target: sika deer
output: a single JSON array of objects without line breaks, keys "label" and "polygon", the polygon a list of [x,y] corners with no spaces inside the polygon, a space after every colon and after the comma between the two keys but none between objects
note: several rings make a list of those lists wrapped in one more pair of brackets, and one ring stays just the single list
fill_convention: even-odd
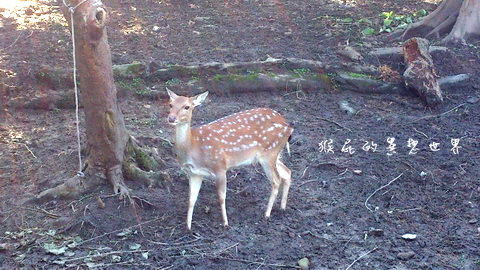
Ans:
[{"label": "sika deer", "polygon": [[170,100],[170,111],[168,117],[169,124],[175,125],[175,141],[178,160],[187,173],[189,178],[190,193],[187,216],[187,226],[190,231],[194,208],[202,182],[202,177],[212,177],[216,179],[217,192],[223,220],[224,226],[228,226],[228,222],[225,203],[226,193],[226,173],[229,168],[252,164],[259,161],[271,183],[272,189],[265,214],[266,219],[270,217],[271,210],[277,196],[280,185],[283,184],[283,189],[281,203],[281,210],[286,208],[288,193],[291,182],[291,172],[280,160],[280,153],[286,145],[289,152],[288,140],[294,130],[280,114],[271,109],[261,108],[244,111],[233,114],[196,128],[191,128],[192,110],[206,99],[208,92],[192,97],[179,96],[167,89]]}]

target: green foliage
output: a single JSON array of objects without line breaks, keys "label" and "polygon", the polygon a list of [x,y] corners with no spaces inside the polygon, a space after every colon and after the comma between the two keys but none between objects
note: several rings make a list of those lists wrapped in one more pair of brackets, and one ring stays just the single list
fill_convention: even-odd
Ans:
[{"label": "green foliage", "polygon": [[[141,119],[135,117],[130,119],[134,124],[138,125],[142,125],[152,127],[156,125],[157,119],[154,117],[147,118]],[[145,158],[143,157],[137,157],[140,159]]]},{"label": "green foliage", "polygon": [[426,16],[428,12],[424,8],[414,13],[405,15],[397,14],[392,11],[388,12],[382,12],[380,15],[381,18],[383,18],[383,24],[379,31],[380,33],[385,32],[389,33],[397,29],[401,29],[405,28],[410,24],[422,17]]},{"label": "green foliage", "polygon": [[311,74],[313,72],[308,68],[297,68],[292,70],[295,76],[300,78],[304,78]]},{"label": "green foliage", "polygon": [[134,92],[138,95],[142,96],[148,94],[150,91],[146,86],[144,81],[140,78],[135,78],[131,80],[123,79],[125,80],[119,80],[117,83],[118,86],[129,91]]},{"label": "green foliage", "polygon": [[362,34],[367,36],[372,35],[374,35],[376,31],[374,31],[376,30],[370,27],[366,27],[366,28],[362,30]]},{"label": "green foliage", "polygon": [[363,24],[367,24],[369,25],[362,30],[362,34],[366,36],[373,35],[377,33],[389,33],[394,31],[394,30],[406,28],[408,25],[414,22],[427,15],[428,13],[424,8],[418,11],[411,14],[404,15],[400,14],[397,14],[393,11],[383,12],[379,15],[381,19],[381,25],[378,31],[374,29],[371,25],[374,25],[370,20],[365,18],[361,19],[356,22]]},{"label": "green foliage", "polygon": [[252,81],[258,79],[259,75],[260,74],[256,71],[248,71],[247,74],[241,75],[243,74],[218,74],[214,75],[213,80],[216,81]]},{"label": "green foliage", "polygon": [[358,73],[351,72],[347,72],[347,73],[350,77],[357,78],[369,78],[372,77],[366,74]]},{"label": "green foliage", "polygon": [[167,86],[171,86],[181,84],[181,80],[177,78],[173,78],[165,82],[166,87]]}]

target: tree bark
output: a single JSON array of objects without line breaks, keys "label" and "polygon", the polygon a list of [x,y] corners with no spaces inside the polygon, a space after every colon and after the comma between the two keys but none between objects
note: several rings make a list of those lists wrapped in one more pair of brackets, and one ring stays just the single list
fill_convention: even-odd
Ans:
[{"label": "tree bark", "polygon": [[466,43],[467,39],[475,38],[480,36],[480,0],[444,0],[438,7],[437,9],[420,21],[412,24],[407,29],[397,31],[391,34],[390,38],[404,41],[412,37],[439,38],[444,34],[449,33],[443,40],[442,42],[446,43],[450,42],[457,43]]},{"label": "tree bark", "polygon": [[[107,39],[107,34],[105,26],[107,19],[107,12],[105,7],[91,1],[87,1],[77,7],[73,15],[75,30],[75,40],[77,65],[82,92],[82,98],[84,107],[87,142],[90,152],[86,162],[96,170],[103,171],[108,179],[113,185],[115,193],[119,193],[123,196],[128,194],[128,190],[125,186],[122,171],[125,147],[128,140],[128,135],[124,123],[123,115],[117,102],[116,88],[114,83],[110,48]],[[82,1],[73,0],[70,5],[75,6]],[[69,22],[71,13],[67,12],[65,16]]]},{"label": "tree bark", "polygon": [[459,15],[452,30],[449,34],[444,40],[444,42],[448,42],[459,43],[465,44],[468,39],[480,37],[480,0],[464,0],[462,7],[461,7]]},{"label": "tree bark", "polygon": [[442,93],[438,81],[438,77],[435,70],[432,59],[428,51],[429,47],[428,41],[426,39],[418,38],[412,38],[405,42],[403,49],[404,53],[404,60],[407,66],[407,68],[403,75],[405,79],[405,84],[410,88],[417,92],[424,102],[429,106],[434,106],[443,101]]},{"label": "tree bark", "polygon": [[[63,184],[42,192],[32,201],[40,201],[59,198],[73,198],[90,191],[99,185],[105,177],[112,185],[115,193],[120,195],[120,198],[129,197],[129,190],[124,182],[124,169],[126,175],[139,179],[150,185],[159,180],[168,179],[168,175],[162,172],[154,173],[150,170],[159,170],[163,162],[151,151],[144,149],[127,133],[122,112],[117,101],[117,91],[114,82],[110,49],[107,39],[106,25],[107,17],[106,7],[99,1],[92,1],[72,0],[69,5],[77,7],[73,15],[77,65],[81,88],[82,99],[85,115],[86,134],[88,154],[85,169],[85,179],[77,176],[66,180]],[[67,8],[63,12],[70,25],[71,19],[71,14]]]}]

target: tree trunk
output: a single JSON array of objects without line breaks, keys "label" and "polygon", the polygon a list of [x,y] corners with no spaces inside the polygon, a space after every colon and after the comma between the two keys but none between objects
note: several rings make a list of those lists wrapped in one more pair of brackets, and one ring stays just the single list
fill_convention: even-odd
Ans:
[{"label": "tree trunk", "polygon": [[[128,137],[122,113],[117,102],[116,88],[114,83],[110,48],[107,39],[105,24],[107,20],[107,11],[103,5],[94,5],[92,1],[87,1],[76,8],[74,15],[76,57],[78,61],[77,65],[82,91],[82,98],[84,107],[87,141],[90,151],[87,162],[94,170],[103,171],[108,179],[113,185],[115,193],[126,195],[128,191],[124,183],[122,168],[124,153]],[[65,16],[69,22],[71,13],[66,11]],[[75,7],[80,1],[75,0],[70,2]]]},{"label": "tree trunk", "polygon": [[464,0],[462,7],[461,7],[459,15],[454,26],[452,30],[449,34],[444,40],[444,42],[448,42],[461,43],[465,44],[468,39],[480,37],[480,0]]},{"label": "tree trunk", "polygon": [[397,31],[391,34],[389,38],[398,39],[403,41],[413,37],[438,38],[445,34],[449,33],[446,38],[443,39],[443,42],[465,43],[468,39],[480,36],[480,0],[444,0],[438,7],[437,9],[420,21],[412,24],[407,29]]},{"label": "tree trunk", "polygon": [[[85,179],[77,176],[67,180],[62,185],[43,191],[33,200],[46,200],[56,198],[74,197],[87,192],[102,183],[101,179],[107,179],[113,186],[114,192],[122,198],[129,195],[129,190],[124,182],[123,169],[127,177],[134,177],[145,182],[150,185],[161,178],[166,178],[163,172],[153,173],[152,170],[159,170],[162,161],[156,157],[153,151],[142,149],[133,137],[129,136],[125,127],[123,115],[117,101],[117,91],[114,82],[110,48],[107,40],[106,23],[108,18],[106,8],[100,1],[92,1],[72,0],[69,5],[76,6],[81,3],[75,10],[73,17],[75,29],[75,41],[77,65],[81,88],[81,92],[84,110],[88,153],[86,164]],[[64,13],[66,21],[71,22],[71,13],[65,8]]]}]

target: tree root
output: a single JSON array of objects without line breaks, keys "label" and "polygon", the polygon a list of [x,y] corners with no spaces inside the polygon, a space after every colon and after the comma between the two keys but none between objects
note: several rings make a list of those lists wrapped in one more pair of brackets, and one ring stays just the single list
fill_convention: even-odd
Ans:
[{"label": "tree root", "polygon": [[42,192],[33,198],[27,201],[27,203],[36,202],[43,202],[58,199],[74,199],[92,191],[105,184],[104,178],[106,177],[112,185],[114,193],[119,195],[119,199],[128,199],[132,201],[131,191],[124,182],[124,177],[129,180],[138,181],[149,187],[156,186],[160,186],[165,182],[170,180],[169,174],[161,170],[166,166],[154,148],[142,147],[139,142],[130,136],[126,146],[124,163],[121,165],[113,166],[103,173],[99,169],[98,173],[94,173],[95,169],[89,165],[84,173],[86,177],[75,176],[67,180],[62,184],[46,190]]},{"label": "tree root", "polygon": [[139,143],[132,135],[127,143],[125,160],[123,166],[123,171],[126,178],[141,182],[145,185],[149,187],[161,185],[166,181],[170,181],[170,176],[161,169],[165,167],[165,162],[160,157],[155,148],[151,148],[141,147]]},{"label": "tree root", "polygon": [[90,175],[87,171],[84,178],[79,176],[75,176],[64,181],[64,183],[49,189],[43,191],[39,194],[33,198],[27,200],[27,203],[31,203],[36,202],[40,203],[52,200],[61,199],[74,199],[79,197],[82,195],[92,191],[96,188],[100,186],[105,182],[99,177],[94,175]]},{"label": "tree root", "polygon": [[392,33],[388,36],[389,39],[403,41],[414,37],[437,38],[448,32],[450,33],[442,40],[442,43],[460,43],[465,44],[468,39],[475,37],[480,37],[480,18],[477,13],[480,9],[480,1],[458,0],[444,0],[438,7],[436,10],[418,22],[412,24],[404,30],[399,30]]},{"label": "tree root", "polygon": [[464,0],[459,12],[458,18],[457,18],[452,30],[450,32],[442,41],[442,43],[458,43],[465,44],[468,39],[476,37],[476,38],[480,37],[480,16],[477,14],[480,10],[480,1],[472,1]]},{"label": "tree root", "polygon": [[452,20],[455,21],[460,12],[460,8],[462,5],[463,0],[444,0],[438,7],[437,9],[428,15],[420,21],[412,24],[405,29],[399,30],[392,33],[387,37],[390,39],[400,41],[404,41],[413,37],[424,37],[427,35],[432,35],[436,34],[436,31],[449,31],[453,25]]},{"label": "tree root", "polygon": [[446,33],[450,30],[451,30],[457,18],[458,14],[452,14],[446,19],[438,25],[431,31],[427,34],[426,33],[425,38],[440,38],[440,36]]}]

